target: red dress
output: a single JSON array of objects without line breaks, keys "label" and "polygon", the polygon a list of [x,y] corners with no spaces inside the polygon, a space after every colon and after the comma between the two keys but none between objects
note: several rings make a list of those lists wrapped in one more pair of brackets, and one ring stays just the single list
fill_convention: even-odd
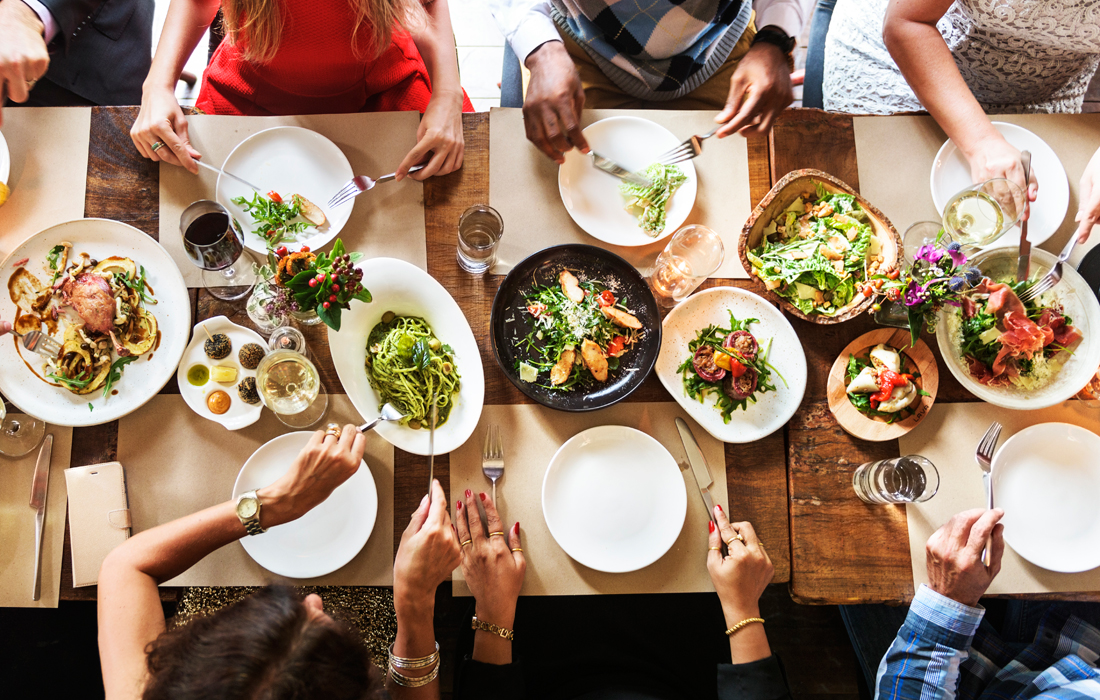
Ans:
[{"label": "red dress", "polygon": [[[277,53],[269,63],[260,64],[243,59],[241,47],[225,39],[216,51],[206,70],[196,106],[207,114],[249,115],[253,116],[360,112],[365,111],[425,111],[431,96],[431,85],[426,66],[410,35],[403,31],[395,31],[390,45],[374,60],[369,45],[369,27],[361,26],[358,33],[365,58],[356,57],[353,50],[354,13],[347,0],[282,0],[283,30]],[[464,92],[463,111],[473,112],[472,105]]]}]

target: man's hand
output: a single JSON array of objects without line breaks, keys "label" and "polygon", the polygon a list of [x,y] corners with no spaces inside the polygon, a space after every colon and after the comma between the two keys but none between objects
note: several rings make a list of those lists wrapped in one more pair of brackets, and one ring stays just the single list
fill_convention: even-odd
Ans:
[{"label": "man's hand", "polygon": [[[1003,527],[998,521],[1005,515],[1002,510],[972,509],[956,515],[930,537],[926,546],[927,567],[930,587],[938,593],[965,605],[975,607],[1000,569],[1004,550]],[[987,568],[982,562],[982,552],[991,533],[992,537],[991,565]]]},{"label": "man's hand", "polygon": [[730,89],[725,108],[714,118],[716,122],[724,125],[716,132],[719,139],[739,131],[744,136],[767,133],[778,114],[793,101],[789,64],[785,53],[775,45],[761,42],[751,47],[741,60],[730,82]]},{"label": "man's hand", "polygon": [[525,64],[531,72],[531,76],[523,108],[526,137],[549,157],[560,164],[564,163],[564,153],[575,147],[585,154],[589,151],[589,147],[581,131],[580,122],[585,99],[579,74],[562,42],[558,41],[549,41],[536,48],[526,59]]},{"label": "man's hand", "polygon": [[[4,0],[0,5],[0,108],[5,95],[18,103],[25,102],[34,83],[46,73],[49,63],[49,56],[43,35],[44,27],[36,13],[20,0]],[[0,111],[0,126],[2,126],[2,111]]]}]

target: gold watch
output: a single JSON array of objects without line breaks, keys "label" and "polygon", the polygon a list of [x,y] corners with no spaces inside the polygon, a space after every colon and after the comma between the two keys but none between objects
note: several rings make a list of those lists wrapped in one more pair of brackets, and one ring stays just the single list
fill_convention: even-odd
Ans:
[{"label": "gold watch", "polygon": [[236,514],[247,531],[248,535],[256,535],[264,533],[265,529],[261,526],[259,518],[261,509],[261,503],[258,498],[256,490],[241,493],[237,498],[235,508]]}]

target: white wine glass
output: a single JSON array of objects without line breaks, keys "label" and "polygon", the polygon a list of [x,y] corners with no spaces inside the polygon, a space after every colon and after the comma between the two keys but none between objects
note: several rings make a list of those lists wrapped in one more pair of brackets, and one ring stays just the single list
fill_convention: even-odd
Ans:
[{"label": "white wine glass", "polygon": [[33,451],[41,442],[45,433],[45,422],[28,415],[18,414],[8,414],[5,402],[0,398],[0,454],[13,458],[21,457]]},{"label": "white wine glass", "polygon": [[942,219],[944,230],[957,242],[965,246],[985,246],[995,241],[1014,227],[1025,211],[1026,191],[1018,185],[1008,179],[997,178],[986,181],[963,190],[953,196],[944,208]]},{"label": "white wine glass", "polygon": [[300,429],[308,428],[320,422],[327,412],[328,398],[316,366],[302,354],[291,350],[278,350],[265,356],[256,370],[257,388],[264,405],[273,411],[281,422],[290,427]]}]

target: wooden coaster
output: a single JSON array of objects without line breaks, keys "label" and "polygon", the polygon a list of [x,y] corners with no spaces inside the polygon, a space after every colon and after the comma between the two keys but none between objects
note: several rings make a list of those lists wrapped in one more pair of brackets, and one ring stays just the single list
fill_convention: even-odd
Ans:
[{"label": "wooden coaster", "polygon": [[[928,346],[922,339],[918,339],[917,344],[910,348],[910,333],[908,329],[883,328],[862,335],[845,347],[832,366],[828,377],[827,388],[829,408],[843,429],[853,436],[870,441],[883,441],[895,439],[907,433],[923,420],[934,402],[938,389],[939,376],[937,364]],[[915,411],[906,419],[892,423],[861,413],[848,399],[845,382],[849,355],[860,355],[879,343],[897,350],[915,364],[920,374],[920,387],[930,395],[918,397]]]}]

